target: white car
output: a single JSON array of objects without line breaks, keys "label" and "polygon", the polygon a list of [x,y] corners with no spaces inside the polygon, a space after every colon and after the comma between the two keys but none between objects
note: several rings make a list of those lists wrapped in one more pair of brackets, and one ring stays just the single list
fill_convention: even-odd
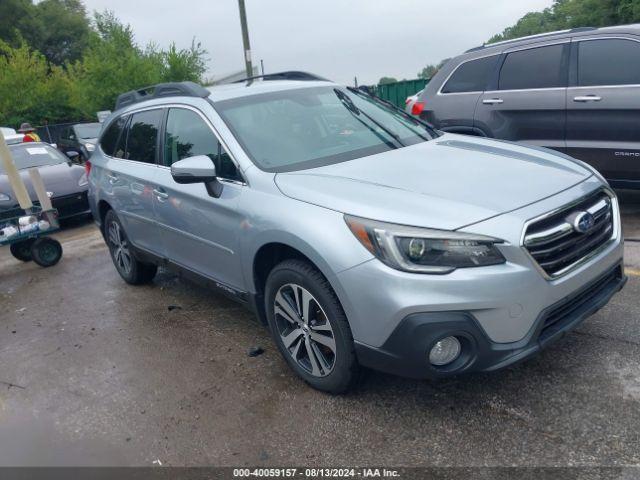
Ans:
[{"label": "white car", "polygon": [[410,114],[419,116],[420,112],[414,112],[414,107],[420,95],[422,94],[423,90],[420,90],[420,91],[406,98],[405,103],[405,112]]},{"label": "white car", "polygon": [[24,135],[17,133],[15,129],[7,127],[0,127],[0,133],[2,133],[7,144],[12,144],[21,143]]}]

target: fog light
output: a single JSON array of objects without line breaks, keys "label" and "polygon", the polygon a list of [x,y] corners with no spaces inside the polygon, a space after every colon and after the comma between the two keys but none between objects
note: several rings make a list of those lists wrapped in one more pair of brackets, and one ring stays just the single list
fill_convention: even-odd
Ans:
[{"label": "fog light", "polygon": [[456,337],[450,336],[437,342],[431,350],[429,354],[429,360],[432,365],[439,366],[447,365],[459,357],[461,350],[461,346],[459,341]]}]

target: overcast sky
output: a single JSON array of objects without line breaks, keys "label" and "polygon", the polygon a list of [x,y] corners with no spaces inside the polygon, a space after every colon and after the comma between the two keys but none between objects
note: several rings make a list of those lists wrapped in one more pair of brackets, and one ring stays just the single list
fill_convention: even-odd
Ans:
[{"label": "overcast sky", "polygon": [[[245,0],[254,62],[264,59],[266,73],[293,69],[313,72],[342,83],[352,83],[355,75],[361,84],[376,83],[381,76],[392,76],[398,78],[414,78],[423,66],[456,55],[469,48],[479,45],[514,22],[527,12],[540,10],[551,5],[551,0],[254,0]],[[84,0],[89,13],[110,9],[124,22],[132,25],[138,42],[144,45],[152,40],[164,48],[173,40],[181,47],[188,47],[194,35],[209,53],[209,74],[219,76],[244,68],[237,0]]]}]

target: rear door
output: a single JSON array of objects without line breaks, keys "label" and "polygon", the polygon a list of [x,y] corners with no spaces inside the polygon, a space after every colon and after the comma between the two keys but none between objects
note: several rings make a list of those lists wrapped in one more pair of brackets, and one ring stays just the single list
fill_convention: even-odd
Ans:
[{"label": "rear door", "polygon": [[566,97],[570,44],[569,39],[561,42],[540,44],[508,50],[503,53],[500,66],[491,82],[490,89],[483,93],[476,109],[475,126],[491,137],[520,142],[562,150],[565,146],[566,107]]},{"label": "rear door", "polygon": [[[163,109],[153,109],[133,113],[121,120],[127,123],[105,167],[102,189],[108,194],[109,200],[123,225],[128,238],[135,246],[159,255],[162,248],[155,216],[153,202],[153,191],[157,186],[156,182],[158,174],[157,163],[159,139],[159,130],[163,115]],[[108,137],[109,131],[104,136]]]},{"label": "rear door", "polygon": [[638,37],[595,37],[574,39],[572,51],[570,85],[567,97],[567,150],[569,154],[594,165],[606,178],[622,183],[640,182],[640,43]]},{"label": "rear door", "polygon": [[[154,193],[154,202],[164,247],[164,256],[179,265],[215,281],[224,286],[243,290],[243,280],[238,252],[238,237],[243,219],[237,211],[238,201],[246,186],[242,176],[234,161],[220,141],[209,122],[201,112],[193,108],[176,106],[169,109],[164,132],[163,165],[158,168],[158,186]],[[170,167],[173,162],[197,155],[207,155],[215,165],[218,179],[224,185],[220,197],[216,198],[209,195],[204,184],[178,184],[171,175]]]}]

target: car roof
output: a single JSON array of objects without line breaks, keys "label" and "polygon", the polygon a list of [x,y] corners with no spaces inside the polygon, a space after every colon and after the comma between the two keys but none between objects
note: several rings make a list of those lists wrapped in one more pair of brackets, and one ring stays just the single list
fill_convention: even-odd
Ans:
[{"label": "car roof", "polygon": [[107,123],[119,115],[126,112],[149,106],[159,106],[183,98],[205,98],[215,103],[221,101],[263,93],[296,89],[335,85],[334,83],[316,75],[299,71],[286,71],[247,78],[234,83],[217,85],[206,88],[192,82],[167,83],[154,85],[124,93],[118,96],[115,110],[106,121]]},{"label": "car roof", "polygon": [[335,85],[335,83],[328,81],[312,81],[282,80],[264,80],[258,81],[235,83],[213,86],[207,88],[211,93],[209,97],[213,102],[223,101],[230,99],[249,96],[258,94],[283,91],[296,89]]},{"label": "car roof", "polygon": [[507,49],[543,42],[547,42],[560,39],[584,36],[615,34],[633,34],[640,35],[640,24],[631,24],[608,27],[597,28],[591,27],[582,27],[545,33],[523,37],[487,44],[469,49],[462,56],[476,56],[475,54],[479,54],[478,56],[483,56],[501,52]]}]

